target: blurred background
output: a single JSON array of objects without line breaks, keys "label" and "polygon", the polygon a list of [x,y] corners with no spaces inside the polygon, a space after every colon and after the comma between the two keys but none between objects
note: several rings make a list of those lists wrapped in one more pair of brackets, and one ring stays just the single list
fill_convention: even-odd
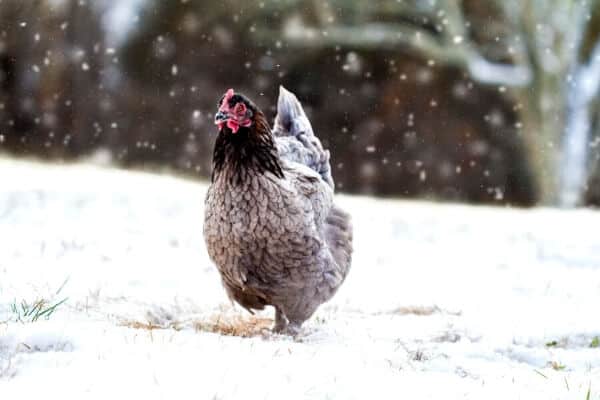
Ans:
[{"label": "blurred background", "polygon": [[515,205],[600,206],[600,0],[581,0],[261,0],[162,0],[0,0],[0,151],[6,155],[64,161],[91,158],[119,166],[157,170],[166,169],[202,179],[209,177],[215,130],[212,121],[218,99],[230,86],[252,98],[272,119],[280,83],[298,95],[325,146],[331,149],[334,178],[339,191],[382,196]]}]

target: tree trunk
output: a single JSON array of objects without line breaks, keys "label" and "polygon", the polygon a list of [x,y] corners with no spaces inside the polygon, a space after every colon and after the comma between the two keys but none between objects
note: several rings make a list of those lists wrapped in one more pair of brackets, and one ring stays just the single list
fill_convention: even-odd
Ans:
[{"label": "tree trunk", "polygon": [[[555,77],[545,77],[536,79],[536,83],[530,88],[519,93],[519,106],[522,119],[522,133],[528,156],[537,184],[536,191],[538,195],[538,202],[543,205],[553,205],[557,203],[559,196],[558,163],[560,151],[560,139],[562,135],[564,123],[564,114],[562,105],[564,101],[562,86]],[[555,101],[547,101],[553,97]]]}]

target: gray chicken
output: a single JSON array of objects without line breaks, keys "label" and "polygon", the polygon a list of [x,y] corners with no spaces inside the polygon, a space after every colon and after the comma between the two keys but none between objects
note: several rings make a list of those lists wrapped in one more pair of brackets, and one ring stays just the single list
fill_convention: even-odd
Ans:
[{"label": "gray chicken", "polygon": [[212,180],[205,202],[204,236],[209,255],[221,274],[223,284],[230,298],[251,312],[263,309],[268,304],[275,308],[274,331],[294,335],[298,333],[303,322],[310,318],[318,306],[332,297],[343,282],[350,268],[352,248],[352,229],[349,215],[333,204],[334,186],[329,163],[329,155],[313,132],[311,125],[295,95],[280,86],[277,116],[272,130],[260,109],[244,96],[230,89],[220,100],[215,118],[218,134],[214,148]]}]

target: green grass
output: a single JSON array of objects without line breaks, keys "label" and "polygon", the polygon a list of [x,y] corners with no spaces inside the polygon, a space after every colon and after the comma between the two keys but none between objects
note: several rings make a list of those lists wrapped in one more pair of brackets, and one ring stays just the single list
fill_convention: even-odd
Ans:
[{"label": "green grass", "polygon": [[65,298],[55,303],[52,303],[45,299],[39,299],[31,303],[30,303],[23,299],[19,304],[16,300],[10,305],[10,310],[12,313],[12,319],[14,322],[29,323],[35,322],[41,318],[48,320],[62,304],[63,304],[69,299]]},{"label": "green grass", "polygon": [[[64,298],[59,301],[54,301],[44,298],[40,298],[32,302],[28,301],[24,299],[19,302],[15,299],[9,306],[11,314],[7,322],[11,322],[32,323],[42,319],[48,320],[56,311],[56,310],[68,300],[68,298]],[[69,279],[67,278],[55,293],[54,295],[58,296],[64,288]]]},{"label": "green grass", "polygon": [[586,396],[586,400],[590,400],[591,394],[591,383],[588,388],[588,390]]},{"label": "green grass", "polygon": [[600,346],[600,337],[598,336],[597,336],[592,339],[592,340],[589,347],[592,348],[599,348]]}]

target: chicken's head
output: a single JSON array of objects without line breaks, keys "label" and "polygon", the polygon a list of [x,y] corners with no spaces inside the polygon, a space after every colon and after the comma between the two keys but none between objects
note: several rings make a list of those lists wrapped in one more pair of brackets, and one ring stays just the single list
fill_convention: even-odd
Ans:
[{"label": "chicken's head", "polygon": [[219,102],[218,106],[218,110],[215,115],[214,122],[218,127],[220,131],[227,128],[233,133],[237,133],[240,127],[250,127],[253,123],[253,118],[256,112],[256,107],[243,95],[235,93],[233,89],[229,89],[223,96]]}]

